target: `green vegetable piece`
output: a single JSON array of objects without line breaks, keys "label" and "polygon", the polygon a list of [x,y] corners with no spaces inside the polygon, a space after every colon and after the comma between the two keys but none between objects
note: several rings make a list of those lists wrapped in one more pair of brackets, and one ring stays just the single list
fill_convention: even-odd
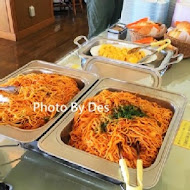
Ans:
[{"label": "green vegetable piece", "polygon": [[114,119],[125,118],[129,119],[133,119],[135,117],[142,117],[146,116],[146,114],[140,110],[141,109],[137,107],[132,105],[128,105],[126,106],[122,106],[117,109],[114,109],[114,111],[112,117]]},{"label": "green vegetable piece", "polygon": [[108,122],[103,122],[102,124],[101,122],[100,129],[101,127],[101,132],[106,132],[107,130],[106,129]]}]

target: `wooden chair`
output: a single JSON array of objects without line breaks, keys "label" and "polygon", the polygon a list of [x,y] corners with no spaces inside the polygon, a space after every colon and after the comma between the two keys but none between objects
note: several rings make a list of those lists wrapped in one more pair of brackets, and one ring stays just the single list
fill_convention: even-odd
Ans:
[{"label": "wooden chair", "polygon": [[68,8],[71,9],[71,4],[67,2],[64,0],[60,0],[58,1],[57,1],[53,3],[54,7],[59,7],[61,12],[62,8],[64,9]]},{"label": "wooden chair", "polygon": [[79,1],[75,0],[72,0],[72,6],[75,17],[77,13],[76,6],[80,6],[81,8],[82,13],[83,11],[83,0],[77,0]]},{"label": "wooden chair", "polygon": [[61,12],[62,6],[64,9],[67,8],[70,10],[72,9],[75,16],[76,16],[77,12],[77,11],[76,7],[79,6],[81,7],[81,11],[83,11],[83,0],[59,0],[59,1],[55,3],[54,1],[54,7],[59,7]]}]

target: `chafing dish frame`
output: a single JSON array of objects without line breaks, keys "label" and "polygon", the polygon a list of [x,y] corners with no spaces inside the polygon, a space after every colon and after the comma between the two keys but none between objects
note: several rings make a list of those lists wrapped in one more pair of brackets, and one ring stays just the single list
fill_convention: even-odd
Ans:
[{"label": "chafing dish frame", "polygon": [[[181,120],[182,118],[186,102],[186,98],[178,94],[157,89],[134,84],[114,79],[107,79],[109,78],[101,80],[90,89],[88,93],[85,94],[79,102],[79,104],[84,101],[88,97],[96,96],[95,95],[104,89],[120,90],[138,94],[141,96],[147,97],[151,101],[153,100],[162,103],[164,107],[167,107],[173,110],[174,114],[163,142],[157,157],[154,163],[148,168],[144,169],[144,181],[143,179],[144,188],[147,189],[151,188],[156,185],[159,179],[161,172],[169,154],[170,148],[171,150],[173,140],[175,136]],[[52,129],[39,140],[38,145],[39,149],[44,152],[63,160],[67,161],[75,165],[86,169],[99,174],[104,179],[111,181],[124,182],[120,171],[119,164],[115,163],[109,161],[72,147],[68,145],[63,142],[63,134],[66,133],[68,134],[71,129],[71,127],[73,120],[74,114],[70,110]],[[136,180],[136,169],[129,169],[130,174],[131,178],[131,184],[135,186]]]},{"label": "chafing dish frame", "polygon": [[[119,45],[123,46],[127,46],[127,44],[131,44],[142,47],[145,45],[122,40],[119,40],[109,39],[101,37],[95,37],[90,40],[88,40],[82,36],[78,36],[73,42],[79,46],[78,54],[81,59],[81,64],[82,68],[83,68],[87,61],[89,59],[93,57],[90,53],[91,48],[98,45],[105,44]],[[156,67],[154,68],[149,65],[150,66],[135,64],[137,67],[142,68],[151,68],[155,69],[155,70],[160,72],[161,75],[163,75],[168,68],[168,66],[178,63],[183,59],[183,54],[174,55],[173,51],[167,50],[163,50],[159,53],[157,54],[160,56],[164,56],[160,62],[157,60],[158,62],[158,67]],[[127,62],[118,60],[114,60],[116,64],[117,63],[121,63],[129,65],[135,65]],[[82,38],[83,38],[87,41],[81,45],[77,42]],[[114,59],[105,58],[100,56],[96,56],[102,59],[112,60]],[[155,48],[150,47],[148,50],[153,51],[155,51]],[[173,61],[171,60],[174,59]],[[154,63],[155,61],[154,62],[151,63]]]},{"label": "chafing dish frame", "polygon": [[31,130],[27,130],[21,129],[8,125],[0,125],[0,134],[13,139],[22,143],[28,143],[37,140],[41,136],[51,127],[68,111],[70,107],[70,103],[78,101],[83,94],[97,81],[98,77],[97,75],[83,71],[68,68],[42,61],[36,60],[32,61],[14,72],[4,78],[0,80],[0,84],[4,83],[5,82],[11,78],[18,76],[19,74],[40,73],[53,73],[68,76],[74,79],[77,83],[80,90],[80,92],[66,105],[68,109],[67,110],[66,112],[57,114],[54,118],[49,121],[43,126],[39,128]]}]

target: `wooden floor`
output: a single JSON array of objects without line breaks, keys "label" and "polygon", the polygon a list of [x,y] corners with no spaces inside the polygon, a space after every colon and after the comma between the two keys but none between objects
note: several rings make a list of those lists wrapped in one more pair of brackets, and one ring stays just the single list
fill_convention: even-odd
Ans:
[{"label": "wooden floor", "polygon": [[72,13],[64,12],[54,18],[56,18],[56,22],[50,26],[37,32],[37,33],[31,35],[17,42],[7,41],[9,40],[0,39],[0,78],[5,76],[14,71],[20,67],[33,60],[44,60],[50,62],[54,62],[63,57],[67,53],[77,47],[73,44],[73,40],[76,36],[83,35],[88,35],[88,27],[87,23],[86,12],[81,13],[79,12],[75,18]]}]

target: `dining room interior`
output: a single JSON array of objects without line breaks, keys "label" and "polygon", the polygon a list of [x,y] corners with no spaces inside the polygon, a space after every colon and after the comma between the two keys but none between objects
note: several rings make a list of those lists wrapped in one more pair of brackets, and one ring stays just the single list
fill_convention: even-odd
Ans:
[{"label": "dining room interior", "polygon": [[190,184],[189,176],[190,170],[190,64],[190,0],[0,0],[0,190],[146,190],[189,190]]}]

